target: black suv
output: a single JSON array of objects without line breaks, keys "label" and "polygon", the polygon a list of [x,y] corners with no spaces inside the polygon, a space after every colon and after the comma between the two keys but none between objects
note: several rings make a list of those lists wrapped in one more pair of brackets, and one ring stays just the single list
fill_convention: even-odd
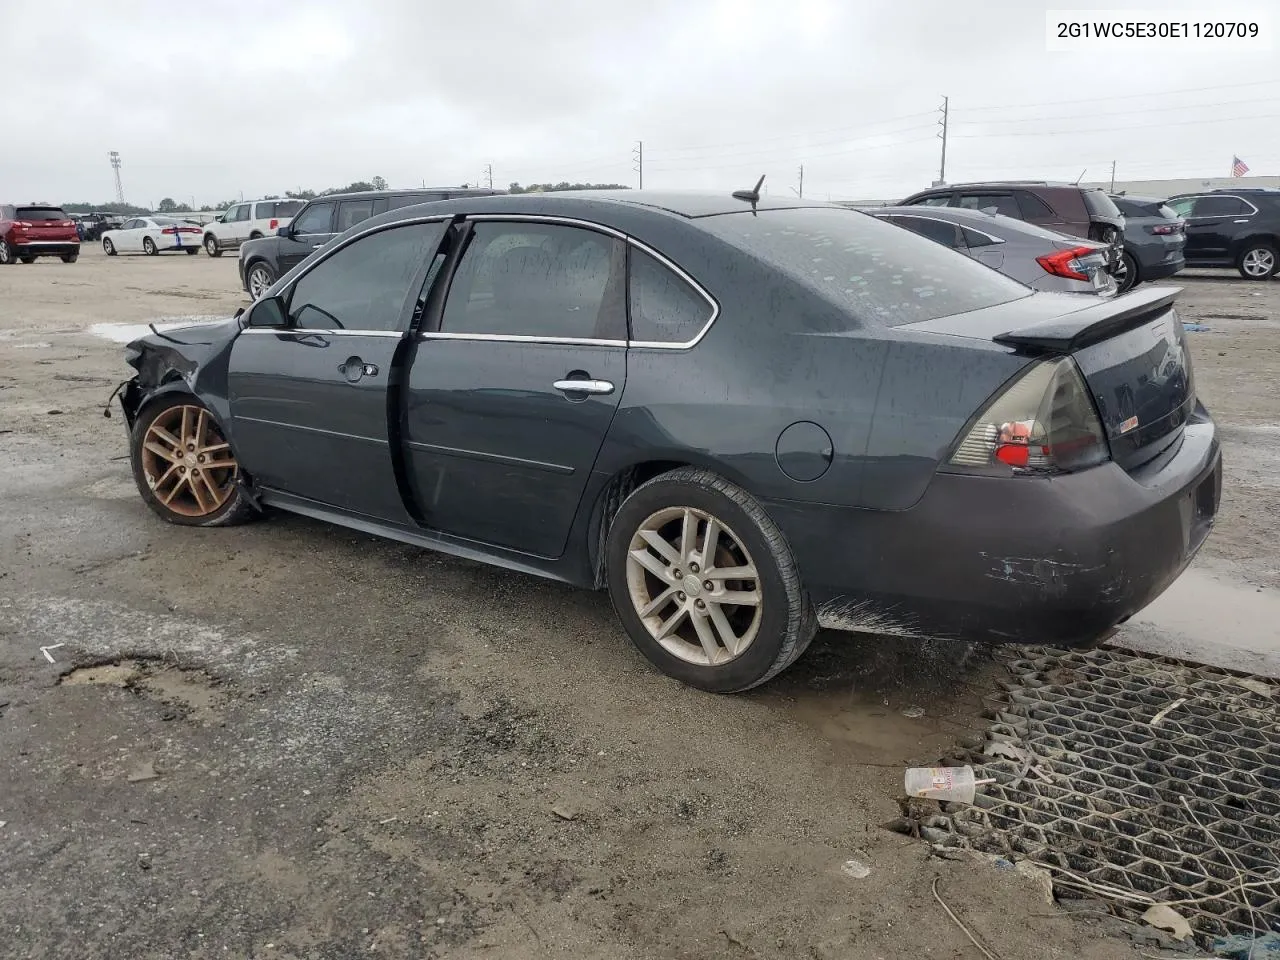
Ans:
[{"label": "black suv", "polygon": [[1124,215],[1103,189],[1042,181],[1000,181],[944,185],[921,191],[906,198],[899,205],[947,206],[986,210],[1025,221],[1053,231],[1109,244],[1112,248],[1111,265],[1118,270],[1123,250]]},{"label": "black suv", "polygon": [[275,235],[244,242],[239,249],[239,270],[242,286],[255,301],[279,278],[316,250],[361,221],[393,209],[457,197],[506,193],[499,189],[442,187],[404,190],[388,190],[326,195],[311,200]]},{"label": "black suv", "polygon": [[1186,223],[1186,241],[1184,252],[1186,264],[1193,267],[1235,267],[1246,280],[1269,280],[1280,267],[1280,190],[1252,188],[1238,190],[1224,189],[1174,196],[1166,202]]}]

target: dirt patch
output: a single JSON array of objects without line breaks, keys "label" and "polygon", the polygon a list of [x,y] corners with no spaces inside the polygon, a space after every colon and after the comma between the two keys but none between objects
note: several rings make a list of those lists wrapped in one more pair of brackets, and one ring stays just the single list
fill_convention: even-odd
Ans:
[{"label": "dirt patch", "polygon": [[59,682],[61,686],[106,686],[120,688],[155,701],[176,711],[177,716],[205,724],[222,722],[222,709],[231,697],[225,682],[200,669],[186,668],[163,662],[144,659],[129,659],[115,662],[79,667],[64,675]]}]

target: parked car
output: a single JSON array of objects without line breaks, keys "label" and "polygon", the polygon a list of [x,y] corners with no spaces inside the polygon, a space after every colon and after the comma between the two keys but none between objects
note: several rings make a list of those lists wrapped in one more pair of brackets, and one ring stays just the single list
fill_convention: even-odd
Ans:
[{"label": "parked car", "polygon": [[40,256],[59,256],[65,263],[74,263],[78,258],[80,242],[74,221],[59,207],[43,204],[15,205],[0,205],[0,265],[8,265],[16,262],[31,263]]},{"label": "parked car", "polygon": [[129,217],[125,215],[108,212],[92,212],[81,217],[84,227],[83,241],[95,242],[101,239],[102,234],[111,229],[118,229]]},{"label": "parked car", "polygon": [[1116,275],[1123,293],[1137,284],[1174,275],[1182,269],[1185,263],[1183,249],[1186,241],[1185,221],[1162,199],[1127,195],[1110,195],[1113,201],[1125,216],[1124,249],[1121,265]]},{"label": "parked car", "polygon": [[986,210],[1025,221],[1058,232],[1112,245],[1117,267],[1121,259],[1124,217],[1109,196],[1100,188],[1087,188],[1072,184],[1037,181],[1006,181],[998,182],[954,184],[919,192],[903,200],[900,205],[952,206]]},{"label": "parked car", "polygon": [[304,205],[304,201],[296,199],[274,199],[245,202],[233,205],[204,227],[203,241],[206,252],[212,257],[219,257],[226,249],[235,249],[248,240],[260,238],[275,233],[280,227],[287,226]]},{"label": "parked car", "polygon": [[707,691],[740,691],[770,679],[800,656],[818,627],[954,639],[1069,645],[1093,643],[1160,594],[1190,562],[1211,528],[1220,498],[1221,461],[1214,423],[1197,398],[1175,288],[1152,288],[1109,299],[1035,291],[925,238],[862,213],[822,204],[760,198],[758,189],[729,196],[631,192],[468,197],[393,210],[355,225],[231,319],[133,340],[125,355],[138,374],[120,389],[139,495],[165,521],[205,527],[240,522],[271,506],[439,551],[608,592],[629,638],[660,670]]},{"label": "parked car", "polygon": [[865,212],[920,234],[967,255],[1034,289],[1111,296],[1118,292],[1117,280],[1108,272],[1111,251],[1107,244],[1056,233],[1010,217],[976,210],[950,207],[931,207],[926,210],[909,206],[867,208]]},{"label": "parked car", "polygon": [[199,252],[203,229],[198,225],[174,217],[151,216],[131,218],[118,229],[109,230],[102,235],[101,241],[104,252],[109,256],[125,253],[139,252],[154,256],[166,251],[183,251],[191,256]]},{"label": "parked car", "polygon": [[318,249],[357,223],[390,210],[455,197],[496,195],[506,191],[481,188],[458,188],[441,187],[404,190],[389,190],[327,195],[310,200],[290,224],[277,231],[277,235],[251,241],[240,247],[239,271],[242,287],[255,300],[280,277]]},{"label": "parked car", "polygon": [[1184,250],[1186,264],[1195,267],[1235,267],[1246,280],[1269,280],[1280,268],[1280,190],[1253,188],[1236,190],[1216,190],[1172,197],[1166,203],[1186,221],[1186,244]]}]

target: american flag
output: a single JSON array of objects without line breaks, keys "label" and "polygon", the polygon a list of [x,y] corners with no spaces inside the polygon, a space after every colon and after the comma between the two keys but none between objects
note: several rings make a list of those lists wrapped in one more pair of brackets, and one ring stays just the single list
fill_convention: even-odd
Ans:
[{"label": "american flag", "polygon": [[1231,171],[1232,177],[1240,177],[1248,172],[1249,168],[1239,157],[1233,157],[1233,161]]}]

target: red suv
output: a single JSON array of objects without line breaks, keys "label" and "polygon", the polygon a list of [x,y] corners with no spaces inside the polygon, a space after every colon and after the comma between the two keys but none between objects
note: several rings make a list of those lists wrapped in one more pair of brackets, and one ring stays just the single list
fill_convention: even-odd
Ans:
[{"label": "red suv", "polygon": [[74,263],[78,258],[80,243],[75,224],[60,207],[33,204],[24,206],[0,205],[0,266],[17,262],[30,263],[40,256],[59,256],[66,263]]}]

